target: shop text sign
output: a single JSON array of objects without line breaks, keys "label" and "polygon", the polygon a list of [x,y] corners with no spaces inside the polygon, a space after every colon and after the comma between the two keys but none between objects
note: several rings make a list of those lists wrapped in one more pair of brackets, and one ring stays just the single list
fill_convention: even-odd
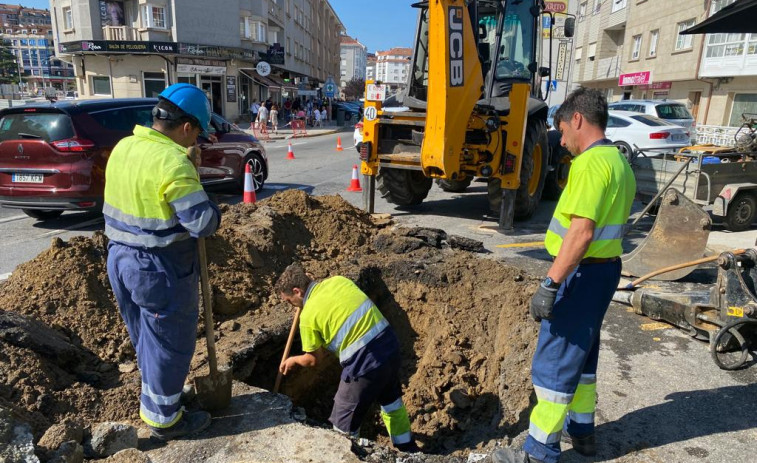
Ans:
[{"label": "shop text sign", "polygon": [[657,82],[647,85],[642,86],[641,89],[644,90],[668,90],[672,88],[672,82],[670,81],[664,81],[660,82]]},{"label": "shop text sign", "polygon": [[651,83],[651,71],[644,71],[635,73],[621,74],[619,77],[619,86],[626,86],[647,85]]},{"label": "shop text sign", "polygon": [[556,0],[551,1],[546,1],[544,11],[546,12],[559,13],[563,13],[567,11],[568,0]]},{"label": "shop text sign", "polygon": [[111,52],[134,53],[145,53],[176,54],[178,51],[178,44],[174,42],[157,42],[135,41],[83,41],[79,42],[69,42],[60,44],[59,48],[61,52],[67,53],[74,52]]}]

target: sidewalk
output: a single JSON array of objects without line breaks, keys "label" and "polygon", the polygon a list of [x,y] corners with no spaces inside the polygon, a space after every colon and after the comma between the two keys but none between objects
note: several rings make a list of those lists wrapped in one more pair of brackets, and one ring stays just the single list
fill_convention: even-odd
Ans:
[{"label": "sidewalk", "polygon": [[238,124],[241,129],[247,133],[252,135],[264,142],[269,141],[286,140],[296,138],[314,137],[324,135],[328,135],[340,132],[352,132],[354,129],[354,124],[347,124],[343,126],[337,126],[332,120],[328,124],[321,127],[306,127],[305,134],[301,134],[300,129],[295,137],[292,129],[288,127],[278,129],[278,133],[274,133],[269,129],[267,139],[259,134],[259,131],[254,131],[250,130],[249,126],[244,123]]}]

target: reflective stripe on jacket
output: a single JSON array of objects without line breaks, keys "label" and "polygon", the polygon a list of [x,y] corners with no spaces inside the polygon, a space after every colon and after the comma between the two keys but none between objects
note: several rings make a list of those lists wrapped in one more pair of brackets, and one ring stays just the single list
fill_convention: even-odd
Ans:
[{"label": "reflective stripe on jacket", "polygon": [[210,235],[217,229],[220,221],[220,211],[209,200],[200,183],[197,171],[187,156],[187,150],[156,130],[141,126],[136,126],[132,135],[121,140],[112,151],[106,168],[105,203],[103,209],[106,224],[105,232],[109,239],[129,245],[145,247],[165,247],[172,243],[189,238]]},{"label": "reflective stripe on jacket", "polygon": [[593,239],[584,257],[615,257],[622,254],[622,239],[636,190],[636,184],[633,172],[628,163],[615,146],[609,145],[599,145],[590,148],[573,160],[570,170],[567,185],[561,196],[545,237],[545,245],[548,252],[553,256],[557,255],[571,223],[572,216],[587,218],[595,222],[595,227]]},{"label": "reflective stripe on jacket", "polygon": [[300,330],[304,352],[312,352],[323,347],[338,355],[341,363],[345,362],[389,326],[388,322],[369,298],[349,279],[338,275],[310,285],[306,294],[300,320]]}]

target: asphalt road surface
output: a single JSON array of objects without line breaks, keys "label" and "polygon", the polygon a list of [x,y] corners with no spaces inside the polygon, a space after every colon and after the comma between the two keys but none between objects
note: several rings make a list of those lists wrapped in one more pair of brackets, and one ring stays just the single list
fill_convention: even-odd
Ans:
[{"label": "asphalt road surface", "polygon": [[[592,461],[639,462],[753,462],[757,453],[757,365],[734,372],[721,371],[711,360],[707,344],[690,338],[672,327],[634,314],[625,306],[613,303],[605,320],[598,378],[597,434],[599,454]],[[485,183],[475,183],[463,194],[446,193],[434,185],[425,202],[414,210],[397,210],[376,195],[376,212],[391,213],[399,224],[434,227],[482,241],[489,252],[487,257],[527,268],[536,275],[544,275],[550,259],[540,244],[556,203],[544,202],[531,220],[516,223],[516,232],[506,236],[496,232],[496,220],[488,216]],[[315,195],[339,194],[356,206],[362,207],[362,193],[347,192],[357,155],[352,145],[352,132],[342,132],[341,136],[345,151],[336,152],[336,135],[292,140],[296,160],[287,160],[287,141],[266,142],[270,168],[269,178],[258,200],[285,189],[298,188]],[[104,227],[98,214],[65,213],[57,220],[38,222],[16,210],[0,209],[0,275],[7,273],[48,247],[53,236],[66,239],[76,235],[88,235]],[[716,226],[710,241],[728,246],[751,246],[757,237],[757,230],[729,235]],[[623,246],[629,251],[641,240],[652,221],[643,219],[639,232],[631,234]],[[689,284],[711,284],[714,271],[696,271]],[[228,191],[216,191],[221,202],[236,203],[242,198]],[[566,450],[562,462],[578,462],[587,460],[571,450]],[[676,291],[685,286],[670,285]]]}]

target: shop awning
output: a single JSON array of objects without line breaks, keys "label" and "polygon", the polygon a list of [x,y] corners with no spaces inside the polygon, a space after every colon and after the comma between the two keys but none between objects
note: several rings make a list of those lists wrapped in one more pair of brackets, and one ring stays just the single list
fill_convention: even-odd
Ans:
[{"label": "shop awning", "polygon": [[258,75],[254,69],[240,69],[241,72],[251,79],[256,82],[260,85],[267,87],[271,91],[280,91],[282,85],[272,80],[270,75],[265,77]]},{"label": "shop awning", "polygon": [[268,76],[269,79],[274,81],[278,87],[288,90],[297,90],[296,86],[290,83],[284,82],[283,79],[278,76],[272,74]]},{"label": "shop awning", "polygon": [[682,34],[731,33],[757,33],[757,0],[737,0],[737,1],[725,7],[704,21],[680,33]]}]

